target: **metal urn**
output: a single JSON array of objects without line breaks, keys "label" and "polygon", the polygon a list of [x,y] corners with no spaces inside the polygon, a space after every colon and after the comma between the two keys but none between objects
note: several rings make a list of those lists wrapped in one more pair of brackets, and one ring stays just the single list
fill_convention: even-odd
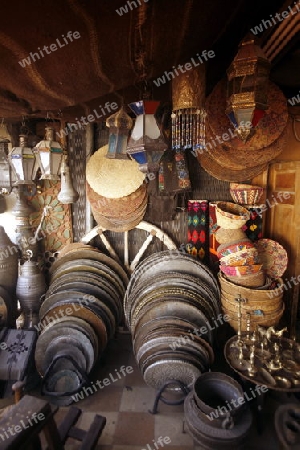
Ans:
[{"label": "metal urn", "polygon": [[24,316],[24,321],[23,328],[28,329],[33,327],[38,324],[39,319],[40,299],[46,290],[46,285],[44,277],[39,268],[36,262],[31,260],[32,252],[28,251],[29,258],[23,265],[19,265],[19,273],[16,291],[18,301],[19,300],[22,312]]},{"label": "metal urn", "polygon": [[17,314],[17,304],[15,296],[15,292],[18,275],[18,248],[9,238],[5,231],[4,227],[0,225],[0,286],[9,294],[10,300],[10,317],[8,317],[8,323],[14,327]]}]

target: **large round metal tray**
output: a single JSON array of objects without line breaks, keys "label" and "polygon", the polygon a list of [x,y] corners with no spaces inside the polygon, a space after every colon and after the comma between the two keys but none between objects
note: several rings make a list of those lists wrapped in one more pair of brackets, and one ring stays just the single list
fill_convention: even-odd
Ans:
[{"label": "large round metal tray", "polygon": [[[234,342],[236,342],[238,338],[237,336],[232,336],[226,343],[224,350],[226,360],[233,369],[236,372],[243,378],[255,384],[264,385],[270,389],[285,392],[300,392],[300,345],[292,340],[285,338],[281,338],[280,341],[282,348],[280,354],[283,360],[286,351],[291,350],[294,356],[297,351],[297,357],[296,366],[293,366],[293,370],[280,369],[273,373],[270,378],[265,372],[269,372],[259,358],[255,358],[256,366],[258,370],[257,374],[253,377],[251,376],[245,371],[238,370],[234,364],[233,366],[231,356],[234,352],[230,352],[230,348]],[[299,384],[297,387],[279,387],[276,383],[276,377],[280,377],[290,381],[296,378]],[[273,337],[273,342],[279,342],[278,339]],[[287,364],[290,360],[290,353],[289,356],[286,360]],[[275,381],[275,385],[271,381],[272,377]]]}]

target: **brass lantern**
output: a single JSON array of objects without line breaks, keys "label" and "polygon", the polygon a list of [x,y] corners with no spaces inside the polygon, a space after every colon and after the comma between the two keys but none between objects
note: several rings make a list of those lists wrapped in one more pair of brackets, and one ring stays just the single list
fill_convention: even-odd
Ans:
[{"label": "brass lantern", "polygon": [[227,87],[227,102],[226,113],[234,126],[239,137],[245,142],[250,135],[251,131],[265,114],[265,111],[268,107],[268,88],[268,79],[271,65],[261,49],[255,41],[253,35],[247,35],[240,44],[238,52],[227,71],[228,84]]},{"label": "brass lantern", "polygon": [[154,115],[160,102],[147,100],[143,100],[129,104],[129,106],[137,116],[134,127],[132,131],[131,136],[128,143],[127,150],[128,155],[139,164],[139,169],[143,172],[157,172],[159,168],[159,163],[162,156],[167,147],[167,145],[156,122]]},{"label": "brass lantern", "polygon": [[29,185],[34,184],[32,180],[34,180],[35,176],[35,163],[36,159],[31,147],[28,146],[27,141],[27,135],[19,135],[19,147],[13,147],[8,156],[9,161],[14,173],[17,180],[15,184],[16,185],[24,184]]},{"label": "brass lantern", "polygon": [[128,156],[126,152],[128,138],[129,132],[133,125],[133,121],[130,117],[122,107],[119,111],[107,118],[106,122],[106,126],[109,127],[109,132],[108,151],[106,155],[107,158],[124,159],[128,159]]},{"label": "brass lantern", "polygon": [[54,131],[52,127],[45,127],[45,139],[39,142],[33,150],[36,154],[37,164],[40,168],[42,173],[41,179],[45,179],[57,181],[60,179],[59,175],[63,154],[63,150],[61,146],[58,142],[54,140]]}]

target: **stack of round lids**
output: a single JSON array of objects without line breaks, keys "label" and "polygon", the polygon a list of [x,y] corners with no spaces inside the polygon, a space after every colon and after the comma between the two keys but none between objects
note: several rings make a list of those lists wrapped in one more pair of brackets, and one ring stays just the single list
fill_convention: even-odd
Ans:
[{"label": "stack of round lids", "polygon": [[268,89],[268,102],[269,106],[264,117],[258,123],[255,127],[249,139],[244,142],[240,138],[235,136],[233,127],[225,112],[226,108],[226,90],[227,80],[223,79],[216,86],[206,101],[207,120],[206,121],[206,148],[202,154],[197,155],[200,163],[205,170],[213,176],[218,179],[226,181],[239,182],[253,178],[267,168],[268,164],[278,156],[283,150],[287,141],[287,131],[288,115],[286,99],[280,89],[273,83],[269,80]]},{"label": "stack of round lids", "polygon": [[147,207],[147,190],[145,180],[145,175],[140,171],[136,162],[132,160],[122,160],[106,158],[108,148],[107,144],[92,155],[87,164],[86,174],[87,184],[87,194],[92,210],[95,219],[99,225],[106,229],[118,232],[126,231],[133,228],[142,221]]},{"label": "stack of round lids", "polygon": [[216,328],[214,320],[220,313],[220,293],[217,281],[212,273],[205,265],[189,256],[176,250],[169,250],[153,254],[140,263],[132,275],[124,299],[124,310],[127,323],[132,335],[135,356],[146,383],[155,388],[161,388],[166,381],[173,380],[180,381],[190,387],[199,375],[208,370],[214,359],[214,354],[212,349],[213,335],[212,331]]},{"label": "stack of round lids", "polygon": [[[54,356],[62,356],[53,369],[51,382],[60,381],[52,390],[58,390],[63,396],[63,390],[72,391],[69,386],[77,383],[78,377],[70,358],[74,359],[82,371],[88,374],[97,359],[105,349],[108,339],[113,338],[117,326],[123,318],[123,308],[122,303],[128,281],[126,273],[116,261],[92,247],[84,244],[70,244],[61,254],[51,267],[51,280],[50,285],[40,309],[40,321],[38,326],[41,333],[37,341],[35,357],[37,369],[41,375],[45,375]],[[64,383],[60,382],[64,378]]]}]

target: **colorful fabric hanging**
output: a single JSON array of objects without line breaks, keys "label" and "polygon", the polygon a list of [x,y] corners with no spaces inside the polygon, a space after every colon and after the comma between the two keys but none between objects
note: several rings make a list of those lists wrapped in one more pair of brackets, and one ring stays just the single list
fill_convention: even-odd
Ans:
[{"label": "colorful fabric hanging", "polygon": [[217,249],[220,244],[216,241],[215,234],[219,227],[217,223],[216,214],[216,203],[209,203],[209,265],[212,270],[216,273],[218,272],[219,268],[219,260],[217,256]]},{"label": "colorful fabric hanging", "polygon": [[187,244],[188,251],[191,255],[198,258],[203,262],[207,264],[209,256],[208,250],[209,236],[208,229],[209,205],[207,200],[189,200],[188,203],[188,246]]},{"label": "colorful fabric hanging", "polygon": [[249,239],[254,242],[262,238],[263,236],[263,215],[262,210],[258,207],[248,207],[247,209],[249,210],[250,214],[250,218],[243,227],[243,230],[246,234]]}]

